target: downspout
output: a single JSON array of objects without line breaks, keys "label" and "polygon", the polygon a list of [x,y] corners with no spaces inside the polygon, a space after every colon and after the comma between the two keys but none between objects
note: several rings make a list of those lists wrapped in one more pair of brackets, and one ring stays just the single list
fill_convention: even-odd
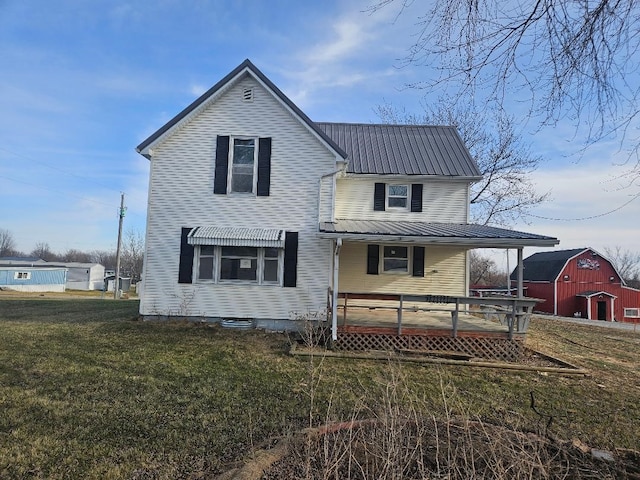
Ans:
[{"label": "downspout", "polygon": [[319,180],[318,195],[318,222],[324,221],[321,217],[322,183],[324,179],[328,177],[333,176],[331,209],[330,221],[333,222],[335,221],[335,210],[336,188],[336,178],[335,176],[343,171],[343,169],[339,169],[326,174],[321,176]]},{"label": "downspout", "polygon": [[342,238],[337,238],[335,242],[333,264],[333,280],[332,285],[333,289],[332,294],[332,340],[335,341],[337,340],[337,311],[338,295],[339,263],[339,255],[342,244]]}]

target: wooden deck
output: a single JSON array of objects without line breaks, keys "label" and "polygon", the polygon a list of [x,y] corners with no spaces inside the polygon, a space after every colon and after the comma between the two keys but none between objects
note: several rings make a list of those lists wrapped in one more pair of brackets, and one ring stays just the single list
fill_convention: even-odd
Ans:
[{"label": "wooden deck", "polygon": [[[344,309],[339,307],[338,326],[338,331],[347,331],[353,327],[375,329],[390,329],[397,333],[398,327],[397,311],[394,309],[374,307],[348,307],[348,314],[345,320]],[[431,334],[438,335],[443,334],[452,335],[453,329],[452,310],[426,311],[409,309],[403,310],[401,328],[401,333],[406,333],[426,330]],[[509,331],[508,325],[501,324],[495,315],[487,319],[478,316],[465,313],[458,313],[457,334],[462,335],[469,333],[486,334],[502,333],[507,335]]]},{"label": "wooden deck", "polygon": [[336,319],[337,335],[333,345],[336,350],[410,350],[426,352],[456,352],[475,357],[514,360],[520,355],[535,299],[497,298],[493,299],[470,297],[417,296],[340,293]]}]

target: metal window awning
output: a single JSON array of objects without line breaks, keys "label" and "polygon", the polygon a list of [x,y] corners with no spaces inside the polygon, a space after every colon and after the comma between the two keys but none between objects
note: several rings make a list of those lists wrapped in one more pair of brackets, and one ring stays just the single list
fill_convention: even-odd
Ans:
[{"label": "metal window awning", "polygon": [[285,234],[284,230],[274,229],[252,228],[230,227],[199,226],[192,229],[187,236],[187,242],[191,245],[241,246],[284,248],[284,244]]}]

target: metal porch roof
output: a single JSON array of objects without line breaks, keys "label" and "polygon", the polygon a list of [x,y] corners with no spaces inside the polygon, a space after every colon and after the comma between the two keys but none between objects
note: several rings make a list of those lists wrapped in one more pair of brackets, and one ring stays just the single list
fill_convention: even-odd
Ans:
[{"label": "metal porch roof", "polygon": [[285,234],[283,230],[275,229],[250,228],[230,227],[200,226],[192,229],[187,236],[187,242],[191,245],[243,246],[256,247],[267,247],[284,248]]},{"label": "metal porch roof", "polygon": [[349,220],[341,219],[334,222],[321,222],[320,227],[320,235],[366,241],[403,241],[460,245],[475,247],[513,248],[528,246],[552,246],[559,243],[557,238],[483,225],[470,224],[437,223],[394,221]]}]

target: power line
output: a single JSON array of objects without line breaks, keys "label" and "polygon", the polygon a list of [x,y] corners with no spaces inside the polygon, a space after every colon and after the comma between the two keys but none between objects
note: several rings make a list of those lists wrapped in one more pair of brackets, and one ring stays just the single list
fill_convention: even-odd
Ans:
[{"label": "power line", "polygon": [[72,193],[54,189],[40,185],[8,177],[4,175],[0,175],[0,177],[10,181],[27,185],[40,189],[71,196],[87,201],[111,207],[114,205],[108,203],[93,199],[85,197],[80,196]]},{"label": "power line", "polygon": [[93,183],[93,184],[109,190],[114,191],[120,192],[120,190],[113,187],[101,183],[92,178],[79,175],[75,173],[67,171],[58,167],[53,166],[46,162],[18,153],[5,149],[7,148],[0,147],[0,150],[16,157],[25,159],[30,161],[47,167],[48,168],[59,172],[79,179],[84,181]]},{"label": "power line", "polygon": [[640,198],[640,192],[635,195],[629,200],[621,205],[609,211],[602,213],[594,215],[584,217],[576,218],[557,218],[541,216],[529,213],[528,216],[540,219],[552,221],[567,221],[565,222],[574,221],[580,221],[589,220],[606,216],[616,212],[622,209],[631,203],[638,198]]}]

